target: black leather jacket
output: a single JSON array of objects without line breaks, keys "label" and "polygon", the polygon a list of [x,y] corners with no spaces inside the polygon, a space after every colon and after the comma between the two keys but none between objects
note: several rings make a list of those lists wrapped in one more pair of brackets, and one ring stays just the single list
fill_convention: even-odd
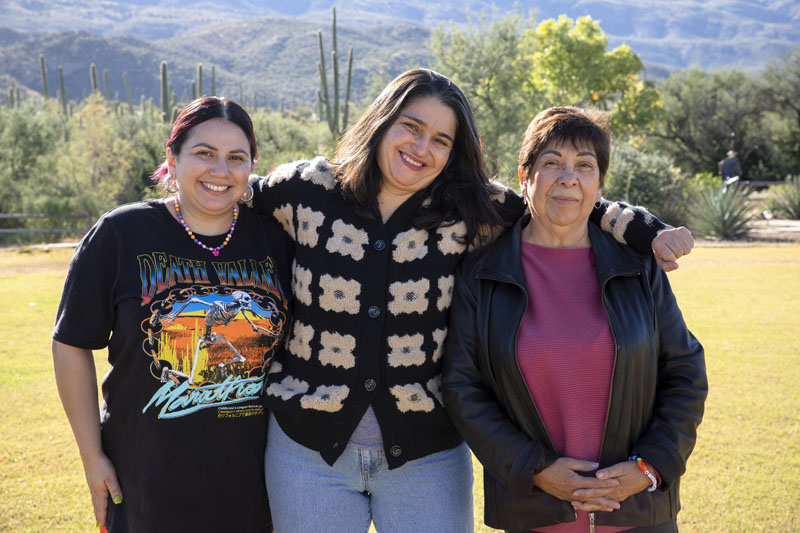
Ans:
[{"label": "black leather jacket", "polygon": [[[533,485],[531,477],[555,461],[558,457],[520,371],[516,356],[517,333],[528,300],[520,250],[520,231],[530,218],[526,216],[484,253],[465,259],[457,274],[444,359],[443,392],[445,405],[455,424],[484,467],[485,501],[485,523],[493,528],[526,529],[575,520],[575,513],[569,502],[551,496]],[[702,418],[707,386],[703,347],[687,329],[665,274],[651,258],[643,257],[588,223],[596,275],[615,341],[616,350],[607,419],[599,460],[601,469],[626,460],[631,455],[643,456],[656,467],[663,481],[655,492],[642,491],[622,501],[619,511],[594,513],[596,525],[651,526],[674,520],[679,508],[679,481],[696,440],[696,430]]]}]

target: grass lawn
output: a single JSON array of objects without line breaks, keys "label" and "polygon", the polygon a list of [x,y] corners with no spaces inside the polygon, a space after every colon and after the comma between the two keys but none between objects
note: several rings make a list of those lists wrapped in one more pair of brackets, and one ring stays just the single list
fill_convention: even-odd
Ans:
[{"label": "grass lawn", "polygon": [[[800,339],[800,245],[696,249],[670,277],[687,322],[705,347],[710,385],[704,423],[700,426],[698,444],[682,480],[682,510],[678,521],[684,532],[751,531],[800,531]],[[81,532],[94,530],[94,522],[76,446],[57,397],[50,354],[50,334],[71,250],[55,249],[47,251],[0,250],[0,291],[5,318],[0,329],[0,398],[0,531],[40,531]],[[476,464],[475,511],[478,531],[492,531],[482,525],[483,502],[480,467]],[[105,353],[96,353],[98,373],[106,372]]]}]

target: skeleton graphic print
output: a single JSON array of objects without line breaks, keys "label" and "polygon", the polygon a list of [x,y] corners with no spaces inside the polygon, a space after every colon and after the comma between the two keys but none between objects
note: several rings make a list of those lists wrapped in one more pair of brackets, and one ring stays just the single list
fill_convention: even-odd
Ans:
[{"label": "skeleton graphic print", "polygon": [[[268,363],[285,321],[285,316],[278,311],[273,300],[268,298],[255,299],[245,291],[233,291],[226,299],[217,295],[210,297],[193,297],[177,306],[172,312],[161,317],[162,329],[161,337],[162,359],[168,345],[173,355],[172,361],[163,361],[160,379],[163,384],[169,379],[176,381],[184,377],[190,386],[195,384],[199,354],[204,351],[206,363],[201,375],[208,381],[221,381],[229,376],[231,366],[249,373],[263,368]],[[178,370],[178,366],[187,370],[187,356],[194,346],[188,373]],[[226,337],[225,332],[238,339],[239,349]],[[254,352],[250,360],[240,352]],[[240,322],[242,318],[253,332]],[[204,314],[201,331],[199,319]],[[184,349],[183,358],[177,353]],[[267,307],[259,306],[258,300]],[[226,362],[224,353],[229,354]],[[216,362],[220,356],[224,360]]]},{"label": "skeleton graphic print", "polygon": [[232,290],[228,287],[191,286],[191,288],[173,289],[164,300],[156,300],[151,305],[152,313],[142,326],[148,338],[143,345],[144,352],[151,357],[151,375],[163,384],[145,408],[160,405],[159,418],[168,418],[180,416],[211,406],[222,406],[251,400],[261,394],[265,375],[284,331],[287,317],[272,294],[267,295],[251,290]]}]

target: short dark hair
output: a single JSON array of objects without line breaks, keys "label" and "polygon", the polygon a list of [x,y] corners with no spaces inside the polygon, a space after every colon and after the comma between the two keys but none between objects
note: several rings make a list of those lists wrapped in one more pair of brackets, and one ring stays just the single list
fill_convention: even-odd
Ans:
[{"label": "short dark hair", "polygon": [[603,185],[605,176],[609,166],[610,156],[610,133],[607,113],[593,108],[559,107],[552,107],[541,112],[534,117],[526,130],[519,156],[519,166],[527,173],[546,146],[552,142],[559,144],[569,141],[573,146],[584,145],[591,146],[595,152],[600,173],[600,185]]},{"label": "short dark hair", "polygon": [[[251,162],[255,164],[258,160],[257,153],[257,147],[252,120],[246,111],[234,101],[214,96],[197,98],[182,109],[176,118],[169,138],[166,143],[166,148],[170,149],[175,155],[179,153],[191,130],[196,126],[211,119],[220,118],[236,125],[242,130],[248,140],[250,151]],[[166,159],[151,176],[154,181],[161,181],[168,172]]]},{"label": "short dark hair", "polygon": [[489,196],[493,189],[486,170],[480,138],[474,118],[465,95],[452,81],[443,75],[428,69],[418,68],[402,73],[389,83],[349,131],[345,133],[336,149],[333,163],[336,167],[335,176],[341,184],[343,195],[354,204],[359,214],[372,218],[379,217],[377,197],[381,187],[382,175],[377,160],[377,149],[386,132],[406,105],[419,98],[434,97],[452,110],[456,118],[456,132],[449,159],[443,170],[425,190],[417,193],[430,198],[431,202],[414,217],[415,227],[429,229],[459,218],[468,226],[464,242],[472,242],[483,225],[495,226],[502,224]]}]

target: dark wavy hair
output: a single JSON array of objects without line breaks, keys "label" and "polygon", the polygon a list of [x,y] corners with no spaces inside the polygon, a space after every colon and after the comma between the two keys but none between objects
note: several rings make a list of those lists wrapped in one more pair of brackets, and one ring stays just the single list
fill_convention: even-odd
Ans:
[{"label": "dark wavy hair", "polygon": [[580,145],[591,146],[595,152],[600,173],[600,186],[603,186],[605,176],[609,166],[610,156],[610,133],[607,113],[591,108],[586,109],[573,107],[553,107],[544,110],[535,116],[529,125],[525,133],[518,161],[519,168],[524,168],[526,175],[538,157],[549,143],[561,144],[565,142],[569,142],[576,147]]},{"label": "dark wavy hair", "polygon": [[467,99],[460,89],[448,78],[431,70],[419,68],[402,73],[387,85],[352,128],[344,134],[336,150],[333,163],[336,167],[335,175],[341,186],[342,194],[353,203],[360,215],[370,218],[380,218],[377,199],[381,186],[382,174],[378,166],[376,152],[384,135],[406,105],[419,98],[435,97],[454,112],[457,123],[456,132],[449,159],[441,173],[423,190],[415,193],[431,199],[414,214],[414,226],[421,229],[430,229],[460,220],[464,221],[467,229],[463,243],[471,243],[484,229],[502,227],[503,222],[490,197],[494,190],[486,169],[480,137]]},{"label": "dark wavy hair", "polygon": [[[252,120],[246,111],[236,102],[219,97],[212,96],[199,98],[188,104],[177,116],[169,138],[166,143],[166,148],[170,149],[174,154],[178,155],[192,128],[206,121],[217,118],[221,118],[238,126],[243,132],[248,140],[250,151],[251,163],[255,164],[258,160],[257,147]],[[166,158],[150,177],[156,182],[160,182],[169,172]]]}]

